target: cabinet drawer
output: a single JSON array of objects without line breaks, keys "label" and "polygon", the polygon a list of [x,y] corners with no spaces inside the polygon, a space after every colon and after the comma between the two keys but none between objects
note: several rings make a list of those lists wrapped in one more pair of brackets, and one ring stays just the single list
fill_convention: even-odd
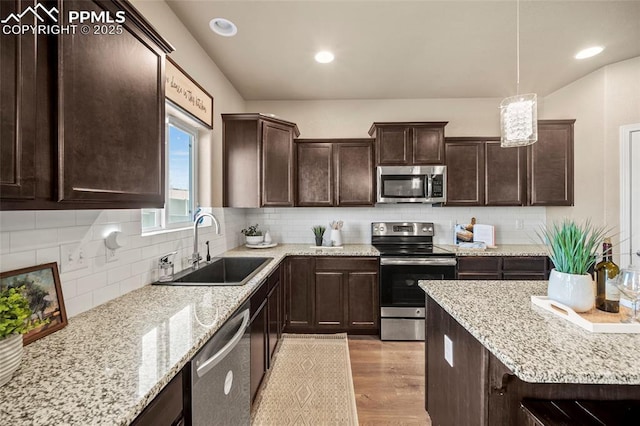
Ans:
[{"label": "cabinet drawer", "polygon": [[457,268],[458,272],[478,272],[499,273],[501,269],[501,265],[502,257],[459,257],[457,260]]},{"label": "cabinet drawer", "polygon": [[250,314],[252,318],[256,312],[260,310],[261,306],[265,303],[267,296],[269,288],[266,280],[265,279],[258,289],[254,291],[250,298]]},{"label": "cabinet drawer", "polygon": [[316,270],[343,271],[371,271],[373,272],[378,271],[378,266],[379,262],[378,258],[368,258],[346,257],[320,257],[316,258]]},{"label": "cabinet drawer", "polygon": [[178,424],[183,414],[183,374],[181,370],[176,376],[154,399],[134,421],[131,426],[171,425]]},{"label": "cabinet drawer", "polygon": [[542,272],[543,274],[547,268],[547,257],[503,257],[503,269],[505,272],[510,271]]}]

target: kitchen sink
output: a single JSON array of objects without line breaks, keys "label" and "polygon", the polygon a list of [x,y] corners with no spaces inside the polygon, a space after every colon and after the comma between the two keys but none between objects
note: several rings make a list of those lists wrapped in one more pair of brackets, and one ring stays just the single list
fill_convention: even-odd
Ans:
[{"label": "kitchen sink", "polygon": [[207,286],[240,286],[245,284],[271,261],[273,257],[222,257],[215,258],[210,262],[201,264],[198,269],[189,268],[175,275],[174,280],[167,282],[157,282],[153,284],[166,285]]}]

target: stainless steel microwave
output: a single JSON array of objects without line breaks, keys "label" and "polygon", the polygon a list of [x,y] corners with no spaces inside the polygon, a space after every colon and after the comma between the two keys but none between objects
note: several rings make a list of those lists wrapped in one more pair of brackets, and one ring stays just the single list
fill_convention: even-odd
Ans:
[{"label": "stainless steel microwave", "polygon": [[379,166],[377,169],[377,203],[440,203],[446,201],[446,166]]}]

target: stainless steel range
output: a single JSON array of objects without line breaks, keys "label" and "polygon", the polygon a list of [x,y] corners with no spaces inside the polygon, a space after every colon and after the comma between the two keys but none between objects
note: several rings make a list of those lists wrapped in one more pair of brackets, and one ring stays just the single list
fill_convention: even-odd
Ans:
[{"label": "stainless steel range", "polygon": [[455,279],[456,262],[455,253],[435,247],[433,243],[434,225],[428,222],[376,222],[371,225],[372,238],[371,242],[380,252],[380,294],[381,316],[381,340],[424,340],[425,324],[425,295],[418,285],[418,280]]}]

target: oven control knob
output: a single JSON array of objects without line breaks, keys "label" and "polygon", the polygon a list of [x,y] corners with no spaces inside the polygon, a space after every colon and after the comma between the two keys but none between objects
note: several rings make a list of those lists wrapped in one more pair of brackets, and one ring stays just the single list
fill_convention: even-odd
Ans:
[{"label": "oven control knob", "polygon": [[385,228],[384,226],[380,226],[379,229],[380,232],[385,232]]}]

